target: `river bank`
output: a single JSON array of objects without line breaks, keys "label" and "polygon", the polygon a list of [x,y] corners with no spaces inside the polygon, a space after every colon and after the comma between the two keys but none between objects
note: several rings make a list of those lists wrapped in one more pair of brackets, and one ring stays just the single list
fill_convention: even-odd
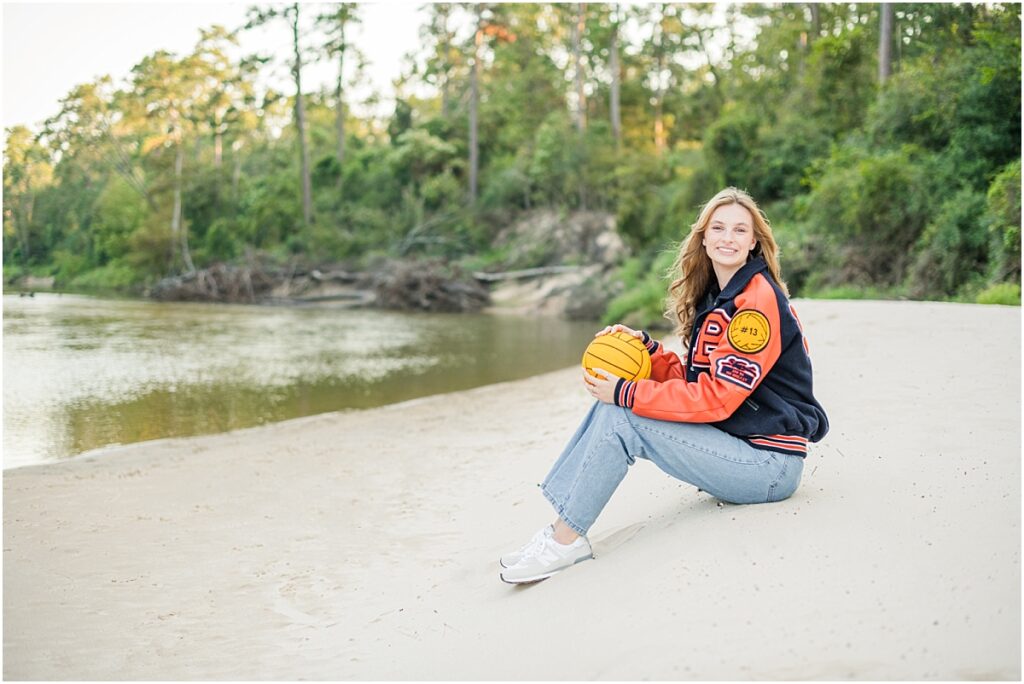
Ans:
[{"label": "river bank", "polygon": [[[326,303],[341,307],[420,312],[490,312],[561,317],[576,320],[601,319],[610,300],[622,290],[615,273],[630,253],[617,231],[613,215],[596,211],[579,211],[566,215],[548,208],[525,212],[498,230],[488,251],[455,259],[409,255],[403,248],[388,257],[383,254],[341,261],[323,261],[314,255],[298,254],[288,256],[252,250],[230,262],[213,262],[145,284],[140,281],[109,291],[95,290],[96,278],[57,278],[14,266],[4,273],[5,293],[33,296],[36,291],[118,296],[131,295],[162,302],[192,302],[302,306]],[[74,287],[87,281],[92,288]]]},{"label": "river bank", "polygon": [[833,432],[809,454],[802,486],[790,500],[769,506],[728,506],[640,462],[590,532],[597,558],[537,585],[515,588],[498,581],[497,557],[525,540],[553,514],[536,487],[589,403],[576,369],[368,410],[327,414],[218,435],[151,442],[96,452],[63,464],[20,468],[4,472],[4,677],[10,679],[648,679],[1020,679],[1020,309],[930,303],[801,301],[796,304],[810,339],[818,396],[829,413]]}]

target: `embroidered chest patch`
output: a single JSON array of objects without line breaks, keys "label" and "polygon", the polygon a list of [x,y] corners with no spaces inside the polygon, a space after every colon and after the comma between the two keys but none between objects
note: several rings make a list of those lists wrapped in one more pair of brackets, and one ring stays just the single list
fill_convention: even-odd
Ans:
[{"label": "embroidered chest patch", "polygon": [[771,335],[771,331],[767,318],[760,312],[752,309],[748,309],[737,312],[729,323],[727,331],[727,337],[731,345],[736,349],[745,353],[751,354],[761,351],[768,345]]}]

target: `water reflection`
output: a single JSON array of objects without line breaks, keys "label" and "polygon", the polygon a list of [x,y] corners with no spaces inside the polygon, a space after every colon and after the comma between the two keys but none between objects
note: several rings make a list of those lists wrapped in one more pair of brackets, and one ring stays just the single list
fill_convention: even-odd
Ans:
[{"label": "water reflection", "polygon": [[475,315],[414,315],[320,307],[294,309],[113,300],[67,295],[38,295],[33,299],[4,296],[4,467],[51,461],[110,444],[222,431],[346,408],[364,408],[526,376],[575,364],[595,328],[594,324]]}]

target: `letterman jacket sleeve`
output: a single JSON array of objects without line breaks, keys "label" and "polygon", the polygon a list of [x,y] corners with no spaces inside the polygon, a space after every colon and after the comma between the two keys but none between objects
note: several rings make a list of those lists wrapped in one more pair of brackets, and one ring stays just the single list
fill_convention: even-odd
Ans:
[{"label": "letterman jacket sleeve", "polygon": [[666,349],[661,343],[652,339],[646,331],[641,331],[643,341],[651,357],[651,372],[650,379],[659,382],[674,378],[680,379],[685,377],[682,363],[675,353]]},{"label": "letterman jacket sleeve", "polygon": [[656,419],[679,422],[704,423],[718,422],[731,416],[771,369],[781,355],[780,315],[775,292],[763,275],[758,274],[735,299],[736,310],[720,343],[710,355],[710,373],[702,373],[696,382],[688,382],[682,377],[663,380],[618,381],[614,398],[616,404],[632,409],[635,414]]}]

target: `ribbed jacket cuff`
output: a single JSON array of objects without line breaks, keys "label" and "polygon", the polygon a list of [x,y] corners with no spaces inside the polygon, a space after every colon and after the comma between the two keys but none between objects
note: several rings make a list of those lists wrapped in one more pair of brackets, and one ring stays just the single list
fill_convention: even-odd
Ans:
[{"label": "ribbed jacket cuff", "polygon": [[614,401],[617,406],[632,409],[637,383],[620,378],[616,384],[614,396]]},{"label": "ribbed jacket cuff", "polygon": [[648,351],[652,355],[659,349],[660,344],[656,341],[645,331],[641,330],[642,336],[642,340]]}]

